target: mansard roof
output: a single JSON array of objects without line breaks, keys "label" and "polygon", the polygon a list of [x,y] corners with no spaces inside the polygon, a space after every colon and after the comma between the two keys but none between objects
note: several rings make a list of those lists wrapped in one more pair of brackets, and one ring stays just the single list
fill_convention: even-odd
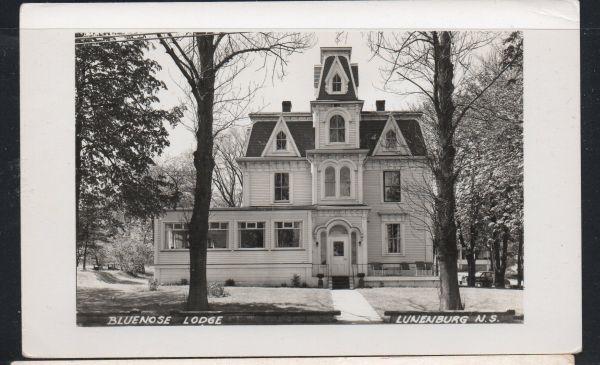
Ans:
[{"label": "mansard roof", "polygon": [[[413,119],[400,119],[396,118],[396,122],[413,156],[424,156],[426,151],[423,137],[419,123]],[[361,121],[360,128],[360,148],[365,149],[369,149],[369,155],[371,155],[376,146],[382,132],[387,122],[387,118],[383,118],[378,120]]]},{"label": "mansard roof", "polygon": [[[249,138],[245,157],[260,157],[277,123],[275,118],[281,113],[263,113],[256,117],[256,121],[253,125]],[[371,155],[387,122],[389,116],[388,112],[367,112],[361,112],[360,135],[360,149],[369,149],[369,155]],[[306,150],[315,149],[315,133],[309,113],[294,113],[304,120],[285,120],[301,156],[306,156]],[[399,117],[394,113],[396,122],[413,156],[424,156],[426,151],[423,136],[415,113],[409,113],[405,116]]]},{"label": "mansard roof", "polygon": [[[356,91],[354,85],[353,78],[350,66],[346,57],[333,55],[326,57],[321,75],[319,90],[319,95],[317,96],[317,100],[329,100],[344,101],[357,100]],[[348,86],[348,91],[344,94],[328,94],[326,88],[326,79],[333,64],[337,56],[346,75],[349,81]],[[356,75],[358,75],[358,67],[356,66],[356,71],[353,70]]]},{"label": "mansard roof", "polygon": [[[247,151],[246,152],[246,157],[260,157],[277,123],[272,121],[258,121],[253,124],[251,133],[249,138]],[[301,156],[306,156],[306,149],[314,149],[314,129],[312,125],[312,121],[295,121],[286,123],[289,130]]]}]

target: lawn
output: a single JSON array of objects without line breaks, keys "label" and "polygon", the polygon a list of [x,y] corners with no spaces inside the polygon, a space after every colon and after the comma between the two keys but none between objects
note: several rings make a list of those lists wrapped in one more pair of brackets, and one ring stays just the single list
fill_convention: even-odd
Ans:
[{"label": "lawn", "polygon": [[[439,308],[438,288],[372,288],[370,289],[359,289],[360,292],[381,317],[385,311],[437,311]],[[517,314],[523,314],[522,298],[523,290],[499,289],[473,288],[460,288],[461,298],[465,306],[465,310],[472,311],[505,311],[511,309],[515,310]]]},{"label": "lawn", "polygon": [[[134,309],[148,311],[167,312],[173,310],[183,310],[188,290],[188,286],[159,286],[157,291],[149,291],[147,287],[147,277],[134,277],[119,271],[77,271],[77,311],[82,312],[95,312],[128,311]],[[333,310],[331,297],[329,290],[323,289],[299,288],[226,287],[226,292],[230,295],[220,298],[209,298],[211,310],[248,311],[283,310],[293,311],[306,310]]]}]

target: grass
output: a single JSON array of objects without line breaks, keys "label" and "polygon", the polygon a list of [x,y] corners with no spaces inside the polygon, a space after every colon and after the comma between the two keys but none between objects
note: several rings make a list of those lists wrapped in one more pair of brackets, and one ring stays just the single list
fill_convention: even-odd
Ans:
[{"label": "grass", "polygon": [[[371,289],[359,289],[360,292],[381,317],[385,311],[435,311],[439,309],[438,288],[373,288]],[[465,306],[465,310],[472,311],[505,311],[511,309],[515,310],[517,314],[523,314],[522,298],[523,290],[471,288],[460,288],[461,298]]]},{"label": "grass", "polygon": [[[119,271],[78,271],[77,280],[77,311],[82,312],[103,312],[126,311],[136,309],[147,311],[167,312],[173,310],[185,310],[185,303],[188,291],[188,286],[159,286],[158,291],[149,291],[147,287],[147,279],[143,277],[134,277]],[[230,295],[220,298],[208,298],[212,310],[237,311],[255,311],[278,310],[294,311],[311,310],[333,310],[331,295],[327,289],[296,288],[231,287],[226,287],[226,292]]]}]

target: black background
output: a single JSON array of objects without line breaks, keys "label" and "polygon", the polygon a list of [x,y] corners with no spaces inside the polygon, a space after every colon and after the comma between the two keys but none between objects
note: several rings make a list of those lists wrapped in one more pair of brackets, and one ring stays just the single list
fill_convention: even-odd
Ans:
[{"label": "black background", "polygon": [[[18,65],[18,7],[24,1],[0,0],[0,190],[0,363],[21,359],[20,266],[19,160],[19,88]],[[600,232],[600,39],[600,1],[589,0],[581,2],[581,104],[582,209],[583,323],[583,352],[576,356],[576,364],[600,364]],[[550,205],[549,209],[561,209]],[[549,330],[552,322],[548,320]],[[562,275],[558,272],[551,275]]]}]

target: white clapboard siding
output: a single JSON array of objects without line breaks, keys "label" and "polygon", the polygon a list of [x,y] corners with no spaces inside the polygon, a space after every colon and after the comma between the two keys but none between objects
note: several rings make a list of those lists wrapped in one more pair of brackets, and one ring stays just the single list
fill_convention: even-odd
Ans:
[{"label": "white clapboard siding", "polygon": [[[222,210],[218,211],[212,210],[208,219],[212,222],[227,222],[229,225],[227,249],[208,249],[207,264],[310,264],[312,260],[312,221],[310,217],[311,212],[304,210]],[[189,251],[184,249],[176,250],[167,249],[165,243],[166,238],[165,227],[166,223],[188,222],[191,211],[171,211],[155,223],[155,264],[160,265],[189,265]],[[239,249],[239,240],[238,222],[251,221],[265,222],[265,247],[261,249]],[[276,247],[274,229],[276,221],[290,221],[301,222],[300,248],[285,249]]]},{"label": "white clapboard siding", "polygon": [[273,192],[274,176],[274,172],[289,172],[291,181],[290,188],[291,205],[310,205],[312,202],[312,181],[309,162],[287,166],[280,164],[273,163],[265,169],[265,164],[255,165],[249,163],[246,174],[248,182],[245,188],[249,197],[250,206],[267,206],[281,204],[273,202],[274,196]]},{"label": "white clapboard siding", "polygon": [[[418,200],[413,196],[407,196],[411,193],[403,189],[401,203],[393,203],[383,202],[383,171],[400,169],[402,187],[406,187],[409,183],[412,191],[415,184],[423,182],[423,168],[407,161],[398,161],[391,165],[373,168],[370,164],[363,174],[363,181],[364,189],[363,194],[364,202],[372,208],[368,218],[368,262],[390,263],[424,261],[432,261],[432,250],[429,232],[423,224],[422,209],[416,205]],[[381,214],[393,214],[396,213],[406,213],[402,222],[404,255],[390,255],[384,254],[385,237],[382,237],[382,219]]]},{"label": "white clapboard siding", "polygon": [[[281,286],[283,283],[291,287],[291,281],[294,275],[300,276],[300,281],[306,283],[310,286],[315,286],[318,280],[312,276],[312,270],[311,266],[305,265],[274,265],[242,265],[238,266],[230,265],[208,265],[207,270],[207,281],[212,282],[224,282],[229,279],[233,279],[238,286],[258,284],[263,285]],[[189,280],[189,267],[182,267],[162,266],[155,268],[157,280],[162,284],[175,283],[179,282],[183,279]]]}]

